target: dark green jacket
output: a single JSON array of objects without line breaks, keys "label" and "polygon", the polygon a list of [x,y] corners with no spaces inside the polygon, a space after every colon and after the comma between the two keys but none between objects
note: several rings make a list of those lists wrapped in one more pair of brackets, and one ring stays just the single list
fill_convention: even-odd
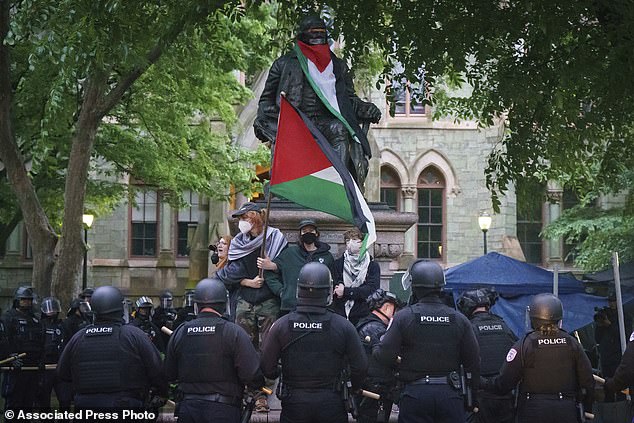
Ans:
[{"label": "dark green jacket", "polygon": [[332,275],[334,268],[334,259],[332,255],[329,251],[331,247],[327,244],[316,240],[317,249],[309,252],[304,249],[303,244],[288,245],[273,261],[277,264],[278,268],[277,272],[269,271],[265,271],[264,275],[265,281],[271,291],[281,299],[281,303],[280,310],[289,311],[294,309],[297,301],[296,297],[297,281],[300,270],[304,264],[314,261],[322,263],[329,267]]}]

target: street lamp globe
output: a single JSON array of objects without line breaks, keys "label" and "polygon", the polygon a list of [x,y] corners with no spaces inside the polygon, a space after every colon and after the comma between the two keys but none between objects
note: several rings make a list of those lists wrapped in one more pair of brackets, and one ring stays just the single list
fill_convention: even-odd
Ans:
[{"label": "street lamp globe", "polygon": [[478,218],[478,220],[479,226],[482,231],[488,231],[491,225],[492,221],[492,217],[486,212],[481,212]]},{"label": "street lamp globe", "polygon": [[86,228],[90,228],[92,226],[94,219],[94,215],[90,214],[83,214],[82,217],[83,224],[84,224]]}]

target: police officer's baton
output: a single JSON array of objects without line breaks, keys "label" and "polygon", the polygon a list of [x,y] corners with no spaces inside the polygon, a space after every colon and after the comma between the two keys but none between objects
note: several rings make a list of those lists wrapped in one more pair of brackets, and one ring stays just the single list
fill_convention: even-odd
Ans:
[{"label": "police officer's baton", "polygon": [[171,336],[173,332],[174,331],[165,326],[162,326],[161,329],[161,331],[169,336]]},{"label": "police officer's baton", "polygon": [[[602,385],[604,385],[606,381],[605,379],[597,375],[593,374],[593,377],[596,382]],[[625,389],[621,391],[621,392],[625,394],[629,394],[629,389]]]},{"label": "police officer's baton", "polygon": [[372,399],[376,400],[380,400],[381,396],[379,394],[369,391],[365,390],[361,390],[360,393],[363,396]]},{"label": "police officer's baton", "polygon": [[19,370],[12,368],[14,367],[4,366],[0,367],[0,370],[8,370],[27,371],[48,370],[55,370],[57,365],[58,364],[47,364],[42,368],[43,367],[33,366],[24,366],[19,369]]},{"label": "police officer's baton", "polygon": [[19,353],[19,354],[7,358],[2,360],[0,360],[0,365],[12,362],[27,355],[26,353]]}]

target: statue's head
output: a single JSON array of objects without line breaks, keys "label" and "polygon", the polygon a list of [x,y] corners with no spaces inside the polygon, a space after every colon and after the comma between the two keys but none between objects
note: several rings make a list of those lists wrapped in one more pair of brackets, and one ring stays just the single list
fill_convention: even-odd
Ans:
[{"label": "statue's head", "polygon": [[297,32],[297,39],[307,44],[312,45],[327,44],[328,34],[327,36],[326,26],[323,20],[318,15],[309,15],[304,17],[299,24]]}]

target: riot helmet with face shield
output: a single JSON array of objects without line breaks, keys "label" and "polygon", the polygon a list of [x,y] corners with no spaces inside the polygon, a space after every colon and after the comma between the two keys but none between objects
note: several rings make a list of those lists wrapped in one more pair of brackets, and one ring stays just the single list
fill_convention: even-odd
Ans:
[{"label": "riot helmet with face shield", "polygon": [[167,310],[168,309],[172,309],[173,307],[173,295],[171,291],[167,290],[166,290],[161,293],[160,298],[160,307]]},{"label": "riot helmet with face shield", "polygon": [[184,294],[183,301],[183,307],[193,307],[193,304],[194,290],[189,290]]},{"label": "riot helmet with face shield", "polygon": [[45,297],[40,305],[40,309],[43,315],[47,317],[52,319],[56,318],[61,311],[61,306],[60,302],[57,298],[53,297]]}]

